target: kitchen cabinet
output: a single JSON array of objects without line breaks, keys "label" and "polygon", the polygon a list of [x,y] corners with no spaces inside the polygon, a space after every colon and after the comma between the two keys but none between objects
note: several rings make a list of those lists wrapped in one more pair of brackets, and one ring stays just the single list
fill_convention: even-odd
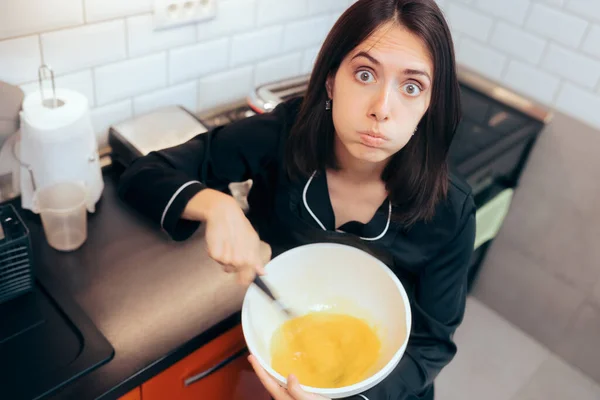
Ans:
[{"label": "kitchen cabinet", "polygon": [[142,388],[138,387],[129,392],[123,396],[118,399],[120,400],[141,400],[141,389]]},{"label": "kitchen cabinet", "polygon": [[229,400],[269,400],[270,396],[258,379],[247,359],[248,354],[246,350],[241,325],[236,326],[217,337],[169,368],[142,384],[141,389],[142,400],[161,400],[168,399],[183,400],[192,399]]}]

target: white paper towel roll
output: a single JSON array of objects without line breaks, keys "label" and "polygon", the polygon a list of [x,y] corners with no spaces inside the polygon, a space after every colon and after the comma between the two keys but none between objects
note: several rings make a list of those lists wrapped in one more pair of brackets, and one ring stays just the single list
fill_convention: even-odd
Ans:
[{"label": "white paper towel roll", "polygon": [[[22,163],[31,168],[36,188],[44,187],[58,182],[71,181],[84,183],[88,191],[87,209],[92,213],[104,187],[99,161],[97,144],[90,117],[87,98],[78,92],[66,89],[56,89],[57,107],[51,108],[44,105],[40,91],[28,94],[23,102],[21,114],[21,136],[20,154]],[[24,165],[21,171],[21,191],[23,208],[33,210],[32,202],[34,191],[31,175]]]}]

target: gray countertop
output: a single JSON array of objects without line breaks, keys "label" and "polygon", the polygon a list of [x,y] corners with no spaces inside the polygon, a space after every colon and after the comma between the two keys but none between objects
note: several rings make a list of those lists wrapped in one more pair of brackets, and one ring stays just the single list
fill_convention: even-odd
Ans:
[{"label": "gray countertop", "polygon": [[245,290],[235,282],[235,277],[225,273],[207,255],[201,231],[185,242],[179,243],[170,240],[165,233],[152,226],[116,197],[116,176],[105,172],[105,188],[95,214],[88,216],[88,239],[79,250],[69,253],[60,253],[41,243],[43,239],[41,227],[32,226],[32,245],[41,247],[39,253],[44,261],[39,266],[66,290],[114,347],[115,355],[111,361],[72,383],[56,394],[53,398],[117,398],[202,345],[203,333],[240,310]]}]

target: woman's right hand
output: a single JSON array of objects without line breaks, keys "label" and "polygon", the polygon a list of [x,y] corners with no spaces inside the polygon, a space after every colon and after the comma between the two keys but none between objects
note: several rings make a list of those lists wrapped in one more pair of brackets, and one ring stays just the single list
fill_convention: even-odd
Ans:
[{"label": "woman's right hand", "polygon": [[182,217],[191,217],[206,222],[205,238],[209,256],[222,265],[225,272],[236,273],[240,283],[247,286],[253,281],[256,274],[264,275],[264,266],[271,258],[271,248],[261,240],[242,210],[233,197],[211,189],[204,189],[191,199]]}]

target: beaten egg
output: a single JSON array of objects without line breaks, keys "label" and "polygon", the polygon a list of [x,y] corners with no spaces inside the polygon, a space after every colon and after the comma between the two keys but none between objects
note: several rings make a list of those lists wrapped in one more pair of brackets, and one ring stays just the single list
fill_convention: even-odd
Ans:
[{"label": "beaten egg", "polygon": [[321,388],[335,388],[352,385],[363,380],[369,376],[380,354],[381,342],[376,332],[366,321],[349,315],[326,312],[314,312],[285,321],[274,333],[271,344],[271,367],[284,377],[294,374],[302,385]]}]

